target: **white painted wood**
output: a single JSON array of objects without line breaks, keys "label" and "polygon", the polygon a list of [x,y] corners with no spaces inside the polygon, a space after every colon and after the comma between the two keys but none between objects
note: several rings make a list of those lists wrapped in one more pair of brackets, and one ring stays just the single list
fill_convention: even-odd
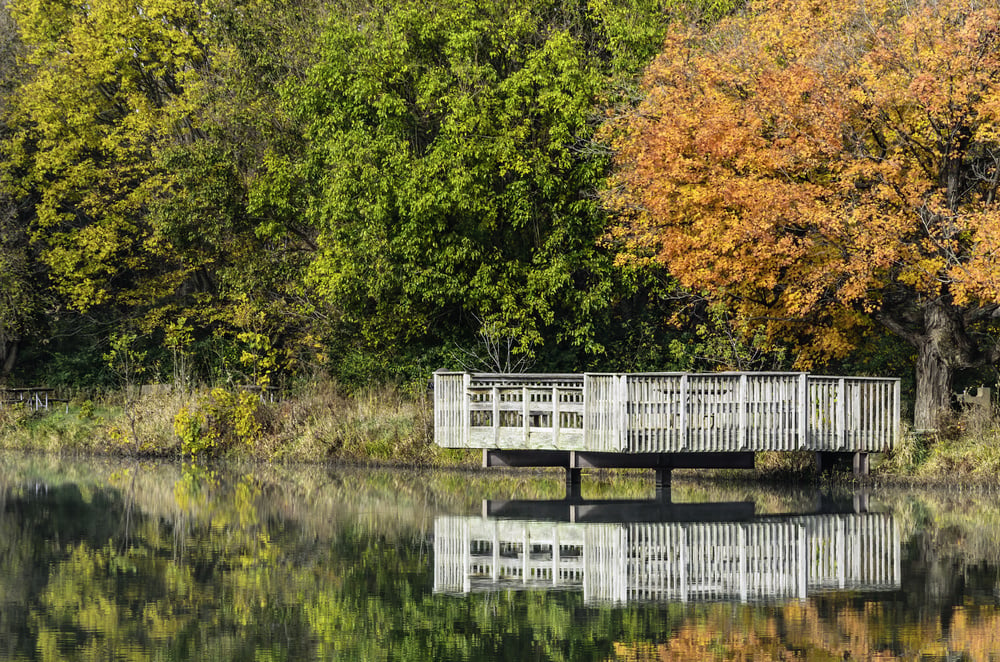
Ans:
[{"label": "white painted wood", "polygon": [[672,373],[556,375],[492,375],[440,372],[435,374],[435,441],[441,446],[471,448],[586,450],[636,453],[812,450],[877,452],[892,448],[899,434],[899,380],[813,376],[802,373],[734,373],[700,374]]},{"label": "white painted wood", "polygon": [[798,437],[793,449],[800,450],[807,448],[808,443],[809,421],[809,412],[810,408],[808,382],[808,375],[805,373],[800,373],[798,380],[797,397],[798,395],[797,406],[795,409],[797,420],[797,427]]},{"label": "white painted wood", "polygon": [[494,385],[491,388],[491,406],[492,416],[491,421],[493,428],[493,437],[495,446],[499,444],[501,423],[500,418],[500,404],[501,394],[498,386]]},{"label": "white painted wood", "polygon": [[681,376],[680,383],[679,405],[680,425],[679,451],[685,451],[689,450],[690,440],[691,435],[689,421],[690,398],[689,395],[689,375],[686,374]]},{"label": "white painted wood", "polygon": [[846,448],[846,403],[847,399],[846,382],[845,378],[839,378],[838,381],[835,403],[836,433],[836,440],[834,450],[842,450]]},{"label": "white painted wood", "polygon": [[738,429],[739,443],[739,450],[746,450],[749,446],[749,418],[750,414],[748,410],[750,406],[749,399],[749,380],[748,375],[742,374],[739,378]]},{"label": "white painted wood", "polygon": [[471,414],[471,400],[469,396],[471,391],[471,375],[463,373],[462,378],[463,385],[461,407],[462,405],[462,441],[471,439],[471,427],[472,423]]}]

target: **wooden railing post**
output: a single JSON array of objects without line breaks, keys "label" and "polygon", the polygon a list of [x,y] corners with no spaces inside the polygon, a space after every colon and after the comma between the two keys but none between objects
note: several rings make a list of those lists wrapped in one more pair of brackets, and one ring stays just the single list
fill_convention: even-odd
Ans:
[{"label": "wooden railing post", "polygon": [[893,389],[893,398],[892,435],[891,446],[894,446],[900,439],[901,432],[900,427],[900,412],[901,402],[900,398],[901,380],[897,379],[894,384]]},{"label": "wooden railing post", "polygon": [[680,444],[681,450],[687,450],[689,444],[690,434],[688,418],[689,397],[688,390],[688,374],[683,374],[680,380],[679,405],[680,413]]},{"label": "wooden railing post", "polygon": [[836,416],[837,420],[836,427],[837,450],[843,449],[846,442],[846,379],[841,377],[838,381],[838,389],[836,405]]},{"label": "wooden railing post", "polygon": [[500,428],[500,391],[498,386],[494,385],[491,390],[492,396],[492,409],[493,441],[494,447],[499,446]]},{"label": "wooden railing post", "polygon": [[445,436],[445,399],[443,381],[442,377],[436,372],[433,376],[433,393],[434,409],[433,413],[434,417],[434,428],[435,440],[439,445]]},{"label": "wooden railing post", "polygon": [[804,372],[799,374],[798,383],[798,396],[799,400],[798,415],[798,441],[797,448],[800,450],[806,448],[809,443],[808,435],[809,427],[810,406],[809,389],[809,374]]},{"label": "wooden railing post", "polygon": [[558,386],[553,386],[552,391],[552,411],[551,415],[552,435],[552,445],[558,449],[560,428],[561,428],[559,417],[559,391]]},{"label": "wooden railing post", "polygon": [[627,375],[622,374],[615,377],[615,394],[616,400],[615,409],[616,427],[617,431],[614,437],[617,444],[618,450],[627,450],[628,427],[628,386]]},{"label": "wooden railing post", "polygon": [[463,445],[469,444],[471,437],[471,374],[465,373],[463,376],[463,387],[461,404],[462,408],[462,433]]},{"label": "wooden railing post", "polygon": [[523,435],[523,440],[526,447],[529,443],[530,437],[530,395],[528,386],[524,386],[522,389],[522,413]]},{"label": "wooden railing post", "polygon": [[748,400],[748,377],[746,373],[741,373],[739,381],[738,410],[738,437],[741,450],[747,448],[749,443],[749,436],[748,423],[749,413],[748,409],[749,405]]}]

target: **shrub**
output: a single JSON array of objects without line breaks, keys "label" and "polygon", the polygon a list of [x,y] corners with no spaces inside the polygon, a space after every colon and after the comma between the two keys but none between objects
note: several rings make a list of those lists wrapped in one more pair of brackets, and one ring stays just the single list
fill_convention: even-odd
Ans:
[{"label": "shrub", "polygon": [[262,404],[257,396],[248,392],[232,393],[221,388],[216,388],[197,400],[193,406],[183,406],[174,417],[174,430],[181,442],[182,453],[195,457],[218,456],[239,445],[252,448],[264,433],[264,416]]}]

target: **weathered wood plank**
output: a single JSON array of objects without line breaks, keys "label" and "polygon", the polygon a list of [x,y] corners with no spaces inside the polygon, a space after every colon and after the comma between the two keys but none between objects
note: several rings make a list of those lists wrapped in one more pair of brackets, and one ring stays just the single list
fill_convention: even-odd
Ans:
[{"label": "weathered wood plank", "polygon": [[714,452],[811,450],[825,452],[879,452],[892,447],[899,435],[899,379],[812,376],[805,373],[728,373],[706,374],[669,373],[554,375],[490,375],[438,372],[435,376],[435,440],[441,446],[475,448],[548,448],[633,453],[670,452]]}]

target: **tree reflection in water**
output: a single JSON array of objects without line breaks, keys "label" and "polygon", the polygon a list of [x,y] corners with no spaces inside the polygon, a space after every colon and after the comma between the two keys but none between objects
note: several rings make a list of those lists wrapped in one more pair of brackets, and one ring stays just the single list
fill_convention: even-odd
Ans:
[{"label": "tree reflection in water", "polygon": [[[575,590],[510,590],[506,587],[460,595],[434,592],[435,520],[480,512],[480,498],[551,497],[561,486],[559,480],[485,477],[468,474],[282,467],[245,471],[175,465],[131,465],[9,457],[0,460],[0,659],[11,660],[455,659],[634,660],[729,658],[887,659],[950,658],[987,659],[1000,653],[1000,610],[997,605],[1000,503],[987,497],[942,498],[931,494],[896,493],[873,495],[874,519],[890,516],[900,541],[898,584],[818,591],[760,600],[680,601],[671,596],[642,601],[594,602]],[[754,517],[788,511],[789,504],[812,503],[814,496],[675,481],[675,495],[695,501],[753,501]],[[646,488],[624,480],[613,487],[632,496]]]}]

